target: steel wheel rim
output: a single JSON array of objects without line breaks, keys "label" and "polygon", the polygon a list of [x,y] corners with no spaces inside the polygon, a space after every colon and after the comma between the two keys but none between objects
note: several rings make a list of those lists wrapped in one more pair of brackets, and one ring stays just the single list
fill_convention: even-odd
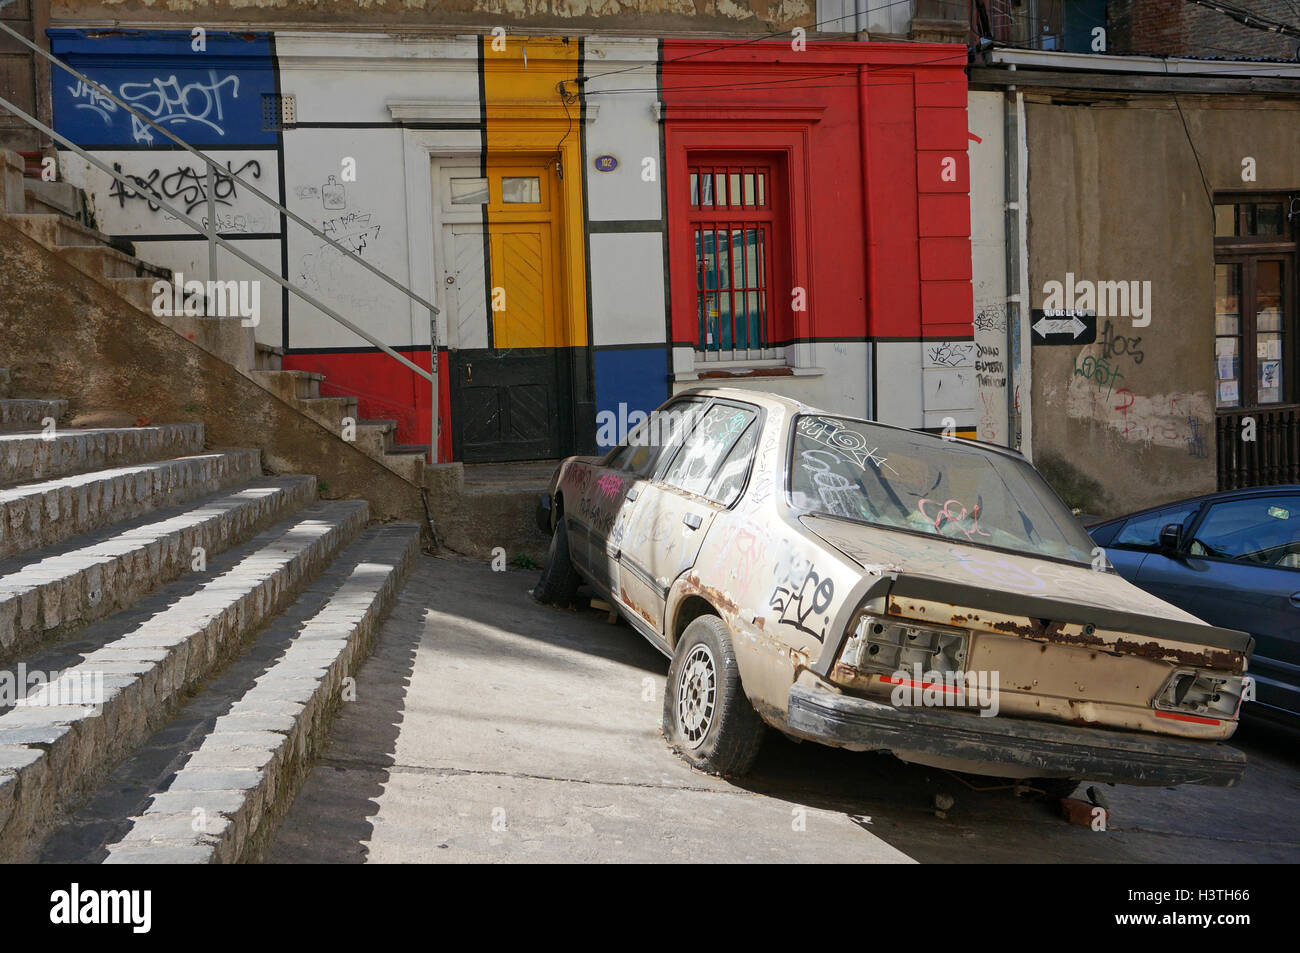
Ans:
[{"label": "steel wheel rim", "polygon": [[686,746],[692,749],[698,748],[707,736],[712,725],[716,709],[717,693],[717,672],[713,655],[708,646],[702,643],[692,647],[684,661],[678,678],[676,697],[676,714],[679,731]]}]

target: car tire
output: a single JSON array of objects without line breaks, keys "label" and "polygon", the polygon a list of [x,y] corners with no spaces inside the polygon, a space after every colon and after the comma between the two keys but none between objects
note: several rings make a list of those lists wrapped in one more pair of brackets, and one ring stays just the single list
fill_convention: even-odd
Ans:
[{"label": "car tire", "polygon": [[546,562],[539,580],[533,591],[534,598],[540,603],[568,607],[573,601],[581,581],[579,574],[572,564],[564,519],[560,517],[552,534]]},{"label": "car tire", "polygon": [[690,622],[679,641],[667,676],[663,713],[663,732],[670,746],[678,755],[698,769],[717,775],[739,776],[748,772],[757,756],[767,728],[752,706],[743,688],[728,627],[718,616],[703,615]]}]

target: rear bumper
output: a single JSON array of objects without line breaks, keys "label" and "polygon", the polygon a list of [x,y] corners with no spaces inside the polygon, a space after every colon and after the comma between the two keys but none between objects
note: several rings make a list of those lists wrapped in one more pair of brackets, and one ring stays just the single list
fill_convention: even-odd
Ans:
[{"label": "rear bumper", "polygon": [[1245,769],[1245,755],[1227,745],[1148,734],[1004,717],[982,717],[972,713],[930,708],[899,708],[855,697],[795,685],[790,689],[787,721],[791,733],[830,745],[866,750],[889,750],[902,755],[913,753],[1031,770],[1039,777],[1066,777],[1142,785],[1196,783],[1220,786],[1234,785]]}]

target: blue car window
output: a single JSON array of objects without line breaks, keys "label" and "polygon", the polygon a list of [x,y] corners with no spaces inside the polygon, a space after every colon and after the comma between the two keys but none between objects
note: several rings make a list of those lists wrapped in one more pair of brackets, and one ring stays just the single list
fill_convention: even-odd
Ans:
[{"label": "blue car window", "polygon": [[1172,523],[1184,524],[1188,518],[1199,507],[1196,505],[1181,504],[1131,519],[1121,529],[1111,545],[1136,548],[1147,547],[1156,547],[1159,542],[1159,534],[1164,527]]},{"label": "blue car window", "polygon": [[1191,555],[1231,559],[1243,563],[1290,569],[1300,569],[1300,497],[1261,497],[1224,502],[1212,505],[1190,544]]}]

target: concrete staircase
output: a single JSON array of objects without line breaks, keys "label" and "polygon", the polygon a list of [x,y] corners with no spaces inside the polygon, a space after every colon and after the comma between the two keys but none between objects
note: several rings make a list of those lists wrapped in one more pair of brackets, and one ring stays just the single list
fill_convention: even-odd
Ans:
[{"label": "concrete staircase", "polygon": [[422,485],[424,477],[424,459],[430,449],[427,444],[399,444],[395,442],[397,422],[389,419],[363,420],[358,417],[358,398],[354,396],[322,396],[320,387],[326,376],[316,372],[283,369],[281,349],[259,344],[256,348],[255,366],[250,376],[264,387],[307,416],[336,433],[342,433],[344,420],[351,420],[355,426],[355,444],[367,454],[410,482]]},{"label": "concrete staircase", "polygon": [[80,191],[64,183],[49,183],[23,178],[24,161],[16,152],[0,150],[0,216],[50,251],[54,253],[103,286],[113,289],[121,298],[228,363],[273,394],[342,439],[344,417],[356,421],[355,446],[413,485],[422,486],[428,445],[398,445],[395,420],[358,420],[356,397],[323,397],[319,391],[323,375],[281,369],[278,349],[255,344],[253,328],[243,327],[240,321],[178,315],[154,315],[154,282],[173,279],[172,272],[139,259],[131,242],[116,240],[87,225],[89,205]]},{"label": "concrete staircase", "polygon": [[314,476],[263,477],[258,450],[206,451],[201,423],[88,430],[59,429],[64,402],[13,400],[0,370],[0,849],[2,861],[215,862],[257,860],[325,738],[326,729],[419,547],[419,527],[409,522],[370,526],[365,500],[319,501]]}]

